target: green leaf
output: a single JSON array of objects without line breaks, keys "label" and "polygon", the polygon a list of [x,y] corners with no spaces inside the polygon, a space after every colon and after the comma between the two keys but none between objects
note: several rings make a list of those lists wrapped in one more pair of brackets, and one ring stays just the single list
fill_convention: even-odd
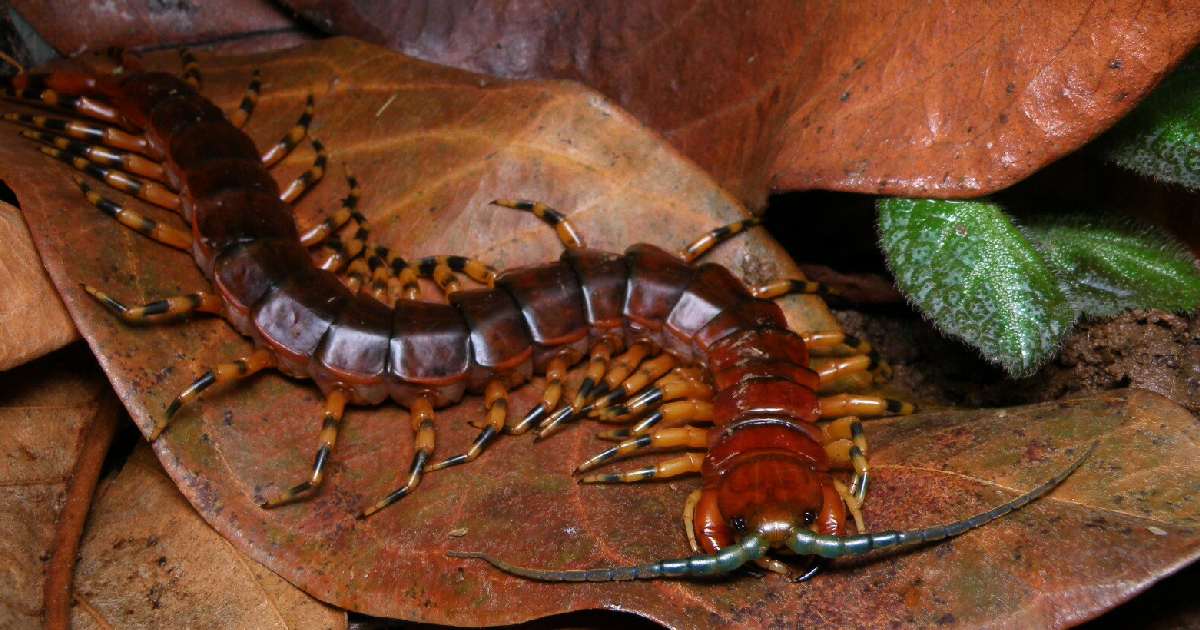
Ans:
[{"label": "green leaf", "polygon": [[1190,311],[1200,305],[1200,275],[1192,255],[1179,244],[1155,229],[1108,217],[1056,216],[1026,225],[1023,230],[1039,247],[1058,277],[1074,308],[1083,315],[1099,317],[1111,316],[1132,308],[1154,308],[1178,312]]},{"label": "green leaf", "polygon": [[1027,376],[1052,355],[1075,319],[1075,313],[1043,257],[996,204],[990,202],[899,199],[881,199],[877,204],[881,246],[902,293],[945,333],[960,338],[980,350],[985,358],[998,363],[1014,376]]},{"label": "green leaf", "polygon": [[1165,80],[1110,132],[1103,149],[1108,159],[1135,172],[1164,181],[1179,184],[1192,189],[1200,189],[1200,54],[1193,54],[1170,76]]}]

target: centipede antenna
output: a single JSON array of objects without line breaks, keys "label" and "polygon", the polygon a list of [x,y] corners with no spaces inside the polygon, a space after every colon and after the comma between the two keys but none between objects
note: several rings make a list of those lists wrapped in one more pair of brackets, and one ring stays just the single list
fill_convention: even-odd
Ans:
[{"label": "centipede antenna", "polygon": [[909,544],[935,541],[957,536],[965,532],[979,527],[1023,507],[1053,490],[1085,462],[1095,450],[1097,443],[1093,443],[1084,453],[1068,467],[1038,487],[1010,501],[985,512],[953,523],[913,530],[872,533],[843,537],[819,534],[805,530],[797,531],[788,539],[787,546],[797,554],[835,558],[851,555],[861,555],[877,549]]},{"label": "centipede antenna", "polygon": [[448,557],[483,560],[502,572],[529,579],[550,582],[599,582],[628,581],[642,579],[716,576],[728,573],[765,555],[768,545],[762,537],[753,534],[713,555],[701,555],[632,566],[577,570],[551,570],[517,566],[481,552],[448,551]]}]

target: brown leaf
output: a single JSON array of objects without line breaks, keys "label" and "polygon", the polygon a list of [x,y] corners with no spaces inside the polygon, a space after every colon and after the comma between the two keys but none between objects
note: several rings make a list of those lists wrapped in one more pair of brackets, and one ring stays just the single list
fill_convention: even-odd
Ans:
[{"label": "brown leaf", "polygon": [[106,452],[117,425],[119,407],[107,384],[87,353],[78,348],[63,351],[0,375],[0,435],[6,436],[0,454],[0,563],[4,568],[0,572],[0,627],[31,627],[46,622],[49,627],[66,627],[53,621],[64,619],[75,553],[91,496]]},{"label": "brown leaf", "polygon": [[19,210],[9,204],[0,202],[0,240],[5,246],[0,249],[0,370],[5,370],[48,353],[78,339],[78,334],[44,270]]},{"label": "brown leaf", "polygon": [[593,86],[662,134],[751,207],[763,206],[767,192],[819,188],[905,196],[972,197],[1002,189],[1076,148],[1117,121],[1200,37],[1200,5],[1190,0],[1150,4],[1134,0],[1099,3],[840,3],[724,0],[654,1],[617,4],[558,0],[456,3],[418,0],[396,4],[354,0],[286,0],[320,28],[381,43],[403,53],[449,65],[506,77],[576,79]]},{"label": "brown leaf", "polygon": [[218,45],[224,49],[242,51],[275,49],[297,44],[310,38],[282,9],[267,0],[205,0],[200,2],[149,0],[110,2],[73,2],[69,0],[14,0],[11,5],[34,29],[39,35],[64,56],[78,55],[86,51],[100,51],[111,46],[131,48],[195,45]]},{"label": "brown leaf", "polygon": [[[208,396],[180,414],[154,448],[183,493],[214,527],[244,551],[322,600],[370,614],[467,625],[510,623],[570,610],[606,607],[634,611],[673,626],[812,623],[929,622],[949,613],[965,623],[1040,615],[1042,602],[1093,587],[1099,595],[1058,613],[1068,622],[1094,615],[1188,558],[1195,548],[1195,517],[1186,501],[1156,508],[1155,520],[1127,521],[1142,558],[1104,574],[1088,572],[1112,537],[1080,536],[1069,528],[1102,513],[1114,496],[1095,487],[1128,459],[1119,441],[1106,441],[1092,463],[1055,496],[1059,497],[961,540],[837,569],[802,587],[772,579],[603,585],[545,585],[511,579],[478,564],[446,558],[450,549],[482,549],[512,560],[560,566],[626,563],[687,554],[678,518],[693,480],[634,487],[577,486],[569,473],[585,454],[602,448],[589,427],[578,427],[537,445],[526,439],[502,439],[476,463],[428,477],[413,496],[364,522],[354,512],[397,486],[412,456],[407,416],[393,405],[349,410],[322,492],[312,500],[272,511],[261,511],[254,502],[308,475],[320,422],[319,396],[314,387],[271,374]],[[560,248],[550,230],[527,215],[485,205],[493,197],[537,197],[568,211],[591,246],[615,251],[642,240],[676,249],[704,230],[746,215],[698,169],[594,93],[567,83],[509,83],[424,64],[341,38],[281,54],[239,59],[204,59],[207,90],[227,108],[236,101],[252,67],[263,67],[264,94],[249,130],[260,146],[277,138],[297,115],[304,92],[316,90],[318,108],[313,132],[331,148],[331,164],[347,164],[364,184],[363,210],[381,241],[406,256],[440,253],[473,253],[501,268],[556,257]],[[64,168],[28,158],[30,147],[0,143],[0,173],[29,184],[18,191],[53,278],[139,426],[146,430],[175,394],[207,367],[247,351],[250,346],[217,320],[138,328],[123,326],[76,288],[84,279],[129,300],[143,300],[202,288],[205,281],[186,259],[122,228],[81,201]],[[950,472],[908,466],[902,433],[876,441],[878,482],[870,516],[874,528],[925,524],[965,514],[1009,497],[989,485],[1026,490],[1067,463],[1070,453],[1112,429],[1118,435],[1157,399],[1108,397],[999,419],[993,412],[916,418],[911,439],[974,434],[998,422],[987,443],[962,440],[972,451],[951,462]],[[1140,493],[1194,487],[1191,446],[1177,437],[1189,428],[1177,411],[1159,406],[1165,427],[1147,424],[1145,457],[1169,455],[1175,467],[1166,485],[1136,469],[1117,478]],[[756,230],[716,252],[713,258],[752,283],[797,272],[778,247]],[[1029,577],[1061,565],[1080,569],[1022,592],[1015,577],[992,609],[970,599],[969,583],[983,571]],[[461,452],[476,432],[465,421],[481,417],[480,399],[471,397],[438,415],[438,454]],[[785,302],[791,324],[802,331],[836,328],[820,300],[805,298]],[[300,205],[302,222],[335,204],[345,185],[327,181]],[[1044,533],[1059,527],[1067,556],[1046,556]],[[312,154],[298,154],[277,170],[283,181],[303,171]],[[514,392],[511,409],[525,411],[540,391],[533,385]],[[1168,537],[1139,537],[1143,523],[1168,531]],[[906,514],[903,498],[926,501],[920,514]],[[920,578],[912,609],[898,604]],[[950,428],[940,433],[926,424],[938,420]],[[174,68],[171,55],[150,60]],[[166,221],[170,215],[147,208],[147,214]],[[872,595],[848,599],[846,589]]]},{"label": "brown leaf", "polygon": [[205,628],[346,628],[346,613],[317,602],[261,565],[244,556],[203,522],[181,495],[159,465],[147,444],[139,445],[118,476],[100,489],[87,527],[76,572],[72,628],[148,627]]}]

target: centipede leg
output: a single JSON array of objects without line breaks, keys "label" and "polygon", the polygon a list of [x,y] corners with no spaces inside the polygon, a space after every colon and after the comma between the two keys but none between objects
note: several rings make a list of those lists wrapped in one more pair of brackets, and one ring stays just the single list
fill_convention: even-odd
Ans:
[{"label": "centipede leg", "polygon": [[10,112],[2,115],[3,120],[29,128],[46,130],[53,133],[101,145],[138,153],[156,158],[145,137],[131,134],[118,128],[69,119]]},{"label": "centipede leg", "polygon": [[40,146],[41,152],[46,155],[69,165],[117,190],[167,209],[178,212],[181,206],[180,199],[176,194],[157,182],[139,179],[121,171],[99,165],[80,155],[71,154],[51,146]]},{"label": "centipede leg", "polygon": [[[113,105],[87,96],[67,92],[85,89],[85,83],[78,77],[69,76],[61,72],[56,75],[54,80],[59,84],[68,83],[66,89],[52,89],[46,86],[48,75],[40,74],[25,74],[27,84],[25,88],[17,90],[6,88],[0,93],[9,101],[36,107],[51,107],[70,111],[86,117],[112,124],[120,124],[122,119]],[[73,79],[77,85],[71,85]]]},{"label": "centipede leg", "polygon": [[202,77],[198,62],[191,50],[187,48],[180,48],[179,51],[180,60],[182,65],[182,76],[185,82],[193,88],[199,90],[201,85]]},{"label": "centipede leg", "polygon": [[867,445],[860,419],[854,416],[848,416],[835,420],[822,428],[827,440],[823,446],[832,465],[853,470],[849,491],[860,503],[865,500],[869,482],[869,469],[866,457]]},{"label": "centipede leg", "polygon": [[102,166],[118,168],[131,174],[138,175],[162,182],[166,182],[166,175],[162,165],[139,154],[90,144],[42,131],[20,130],[21,136],[57,149],[71,156],[81,156],[93,163]]},{"label": "centipede leg", "polygon": [[690,264],[696,261],[702,257],[718,244],[735,236],[750,228],[761,224],[761,219],[754,217],[734,222],[717,228],[706,233],[680,250],[679,256],[686,262]]},{"label": "centipede leg", "polygon": [[864,416],[907,415],[915,412],[915,406],[911,403],[894,399],[872,396],[866,396],[847,394],[839,394],[819,399],[821,414],[821,418],[834,418],[851,415]]},{"label": "centipede leg", "polygon": [[293,126],[285,134],[279,141],[262,154],[261,159],[264,166],[269,167],[274,165],[288,155],[306,136],[313,117],[314,109],[314,96],[310,93],[306,98],[304,111]]},{"label": "centipede leg", "polygon": [[686,448],[703,448],[707,447],[708,430],[695,427],[685,427],[660,429],[639,437],[625,441],[591,457],[576,468],[574,473],[582,473],[608,463],[631,457],[647,450],[654,449],[662,450]]},{"label": "centipede leg", "polygon": [[435,446],[434,411],[429,400],[422,397],[415,400],[409,410],[413,429],[415,433],[414,455],[405,484],[359,514],[357,518],[364,519],[402,499],[409,494],[418,486]]},{"label": "centipede leg", "polygon": [[103,196],[92,190],[82,178],[76,178],[76,183],[80,188],[88,202],[113,218],[123,225],[160,243],[185,251],[190,250],[192,243],[191,235],[178,229],[164,225],[126,208],[122,205]]},{"label": "centipede leg", "polygon": [[331,235],[339,230],[353,218],[360,226],[365,225],[366,220],[357,209],[361,194],[358,179],[347,172],[346,178],[348,193],[341,203],[339,209],[315,225],[301,230],[301,244],[307,247],[316,245],[324,241]]},{"label": "centipede leg", "polygon": [[99,302],[126,322],[132,324],[156,323],[198,312],[216,314],[222,312],[223,304],[217,295],[203,291],[160,299],[146,304],[129,307],[94,287],[83,285],[83,289]]},{"label": "centipede leg", "polygon": [[782,279],[751,288],[751,292],[758,299],[774,299],[790,295],[817,295],[825,297],[837,295],[836,291],[825,284],[804,279]]},{"label": "centipede leg", "polygon": [[644,418],[631,428],[616,429],[599,433],[596,437],[600,439],[620,441],[644,435],[654,428],[663,428],[677,426],[693,422],[704,422],[711,421],[713,411],[712,402],[701,400],[680,400],[667,403]]},{"label": "centipede leg", "polygon": [[274,356],[267,350],[257,349],[248,356],[230,362],[221,364],[205,372],[174,399],[168,406],[161,421],[156,421],[155,428],[149,439],[155,440],[182,406],[195,399],[201,393],[212,386],[245,378],[275,364]]},{"label": "centipede leg", "polygon": [[583,240],[568,218],[560,212],[542,203],[525,200],[498,199],[492,201],[491,204],[503,207],[529,212],[539,219],[554,228],[559,239],[565,248],[571,249],[584,247]]},{"label": "centipede leg", "polygon": [[697,400],[706,400],[712,397],[712,389],[707,384],[677,375],[659,380],[653,386],[639,393],[634,397],[623,403],[596,410],[589,414],[589,418],[605,422],[624,422],[635,418],[645,411],[656,408],[663,403],[682,399]]},{"label": "centipede leg", "polygon": [[315,491],[322,483],[327,463],[336,442],[339,428],[347,400],[345,393],[340,390],[332,390],[325,398],[321,430],[319,436],[319,445],[315,455],[309,479],[289,488],[274,498],[261,502],[260,506],[265,509],[277,507],[294,501]]},{"label": "centipede leg", "polygon": [[318,268],[336,273],[364,252],[369,231],[365,223],[365,218],[354,212],[346,226],[345,235],[339,238],[329,239],[321,243],[319,251],[325,253],[316,264]]},{"label": "centipede leg", "polygon": [[323,143],[313,137],[311,143],[316,154],[312,165],[293,180],[280,195],[280,200],[289,204],[294,203],[297,199],[323,178],[326,168],[328,157]]},{"label": "centipede leg", "polygon": [[594,387],[604,376],[608,369],[612,353],[620,345],[617,340],[606,337],[597,342],[592,348],[589,355],[589,362],[585,372],[584,380],[581,384],[572,404],[563,407],[544,419],[538,426],[535,436],[535,440],[541,440],[556,432],[568,423],[576,419],[585,409],[584,405],[590,401]]},{"label": "centipede leg", "polygon": [[479,457],[486,448],[502,430],[507,419],[508,407],[508,393],[503,383],[498,379],[492,379],[487,384],[484,392],[486,424],[475,438],[466,452],[448,458],[428,468],[429,472],[470,462]]},{"label": "centipede leg", "polygon": [[614,473],[608,473],[589,475],[579,479],[579,483],[631,483],[676,477],[701,472],[704,457],[702,453],[689,452],[679,456],[663,460],[655,465],[639,469]]},{"label": "centipede leg", "polygon": [[237,108],[229,115],[229,120],[235,127],[240,128],[244,127],[251,115],[256,105],[261,94],[261,71],[255,67],[252,72],[252,76],[250,81]]},{"label": "centipede leg", "polygon": [[562,397],[563,389],[562,382],[565,377],[568,367],[568,361],[560,354],[548,363],[546,371],[546,384],[543,390],[541,402],[535,406],[518,422],[510,427],[506,427],[506,432],[515,435],[523,434],[536,425],[556,409]]}]

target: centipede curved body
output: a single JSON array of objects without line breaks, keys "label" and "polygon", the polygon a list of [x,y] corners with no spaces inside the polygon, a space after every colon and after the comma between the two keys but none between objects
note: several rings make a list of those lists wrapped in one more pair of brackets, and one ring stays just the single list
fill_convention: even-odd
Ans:
[{"label": "centipede curved body", "polygon": [[[409,409],[416,438],[412,465],[405,485],[361,513],[368,516],[413,491],[425,471],[474,460],[499,433],[536,429],[543,438],[578,416],[640,423],[608,434],[622,443],[585,463],[582,470],[649,449],[691,451],[641,471],[584,477],[584,481],[627,482],[699,472],[703,487],[689,501],[685,519],[698,557],[624,569],[555,572],[523,569],[487,559],[505,570],[541,580],[600,580],[725,573],[751,560],[786,574],[791,570],[764,555],[769,548],[789,548],[798,554],[830,557],[900,543],[955,535],[1030,501],[1065,476],[997,510],[942,528],[887,534],[846,535],[867,488],[866,445],[855,416],[911,412],[911,405],[876,397],[817,395],[823,378],[875,368],[878,360],[862,343],[840,334],[803,336],[789,330],[781,308],[765,297],[823,289],[803,280],[751,289],[721,265],[691,263],[716,243],[753,224],[750,220],[712,231],[678,255],[641,243],[619,254],[586,249],[563,216],[536,202],[497,202],[533,213],[557,228],[566,249],[556,262],[473,276],[489,286],[464,290],[448,275],[470,266],[469,258],[449,257],[414,266],[364,246],[341,258],[358,260],[369,271],[350,282],[314,262],[308,248],[315,240],[297,228],[291,208],[254,144],[221,110],[198,93],[193,77],[130,70],[113,77],[75,71],[17,75],[12,84],[18,98],[70,109],[112,125],[106,129],[70,122],[9,118],[52,133],[58,152],[48,152],[109,183],[118,175],[69,137],[130,150],[117,164],[149,179],[128,186],[169,208],[174,200],[191,233],[181,235],[139,217],[81,184],[91,203],[158,241],[188,250],[215,290],[131,309],[96,290],[91,293],[129,321],[148,322],[159,316],[205,311],[219,313],[257,346],[254,355],[206,373],[174,403],[166,416],[209,385],[273,366],[290,375],[313,380],[326,397],[326,415],[310,478],[263,505],[278,506],[319,490],[345,404],[378,405],[389,399]],[[467,393],[483,393],[490,416],[470,451],[430,467],[434,446],[434,409],[457,403]],[[549,377],[543,402],[518,423],[506,423],[506,392],[536,374]],[[561,396],[562,371],[591,355],[588,374],[572,401]],[[415,275],[439,278],[447,302],[419,301],[412,290]],[[848,345],[861,353],[814,368],[809,350]],[[834,478],[837,470],[853,472],[848,488]]]}]

